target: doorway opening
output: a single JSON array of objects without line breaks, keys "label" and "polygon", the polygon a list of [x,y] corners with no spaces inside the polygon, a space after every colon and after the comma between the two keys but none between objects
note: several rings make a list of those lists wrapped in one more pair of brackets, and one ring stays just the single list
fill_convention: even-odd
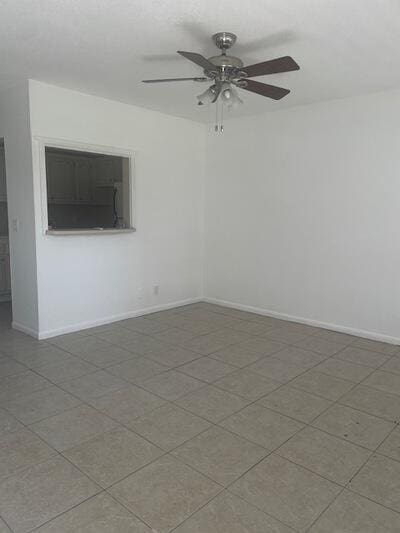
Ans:
[{"label": "doorway opening", "polygon": [[11,285],[10,264],[9,241],[8,212],[7,196],[6,173],[5,154],[4,139],[0,139],[0,329],[6,329],[11,327],[12,314],[11,305]]}]

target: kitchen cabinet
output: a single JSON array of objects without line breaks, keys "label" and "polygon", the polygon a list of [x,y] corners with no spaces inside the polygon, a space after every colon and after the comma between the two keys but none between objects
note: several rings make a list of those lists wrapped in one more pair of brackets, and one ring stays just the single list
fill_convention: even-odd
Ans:
[{"label": "kitchen cabinet", "polygon": [[46,167],[48,198],[48,204],[80,204],[109,205],[113,201],[109,191],[114,187],[114,183],[122,181],[122,163],[118,164],[114,158],[105,156],[96,158],[91,157],[63,155],[48,153],[46,157]]},{"label": "kitchen cabinet", "polygon": [[75,164],[73,160],[59,157],[49,156],[47,160],[47,175],[48,197],[49,201],[76,201],[77,197],[75,169]]},{"label": "kitchen cabinet", "polygon": [[77,160],[75,163],[75,177],[77,189],[77,199],[80,203],[82,201],[89,202],[93,201],[93,188],[92,171],[90,161],[86,160]]},{"label": "kitchen cabinet", "polygon": [[115,176],[116,170],[114,166],[114,162],[112,158],[108,157],[101,157],[94,160],[93,165],[94,183],[95,187],[102,187],[113,186],[115,180]]}]

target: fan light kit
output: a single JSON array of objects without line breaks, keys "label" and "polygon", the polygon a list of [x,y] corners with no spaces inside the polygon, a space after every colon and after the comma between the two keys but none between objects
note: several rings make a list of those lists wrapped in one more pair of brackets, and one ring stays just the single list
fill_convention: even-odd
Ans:
[{"label": "fan light kit", "polygon": [[[220,32],[213,35],[212,39],[216,46],[221,50],[221,54],[207,58],[198,53],[178,51],[180,55],[202,67],[204,76],[197,77],[143,80],[144,83],[178,82],[179,81],[212,82],[211,86],[201,94],[197,96],[198,105],[211,104],[216,103],[216,120],[215,131],[223,132],[223,107],[234,108],[243,103],[238,93],[237,88],[246,90],[275,100],[279,100],[289,94],[290,90],[249,79],[253,77],[299,70],[299,66],[289,55],[244,67],[240,58],[228,55],[227,51],[233,46],[237,38],[235,34],[228,32]],[[220,114],[218,102],[222,103]]]}]

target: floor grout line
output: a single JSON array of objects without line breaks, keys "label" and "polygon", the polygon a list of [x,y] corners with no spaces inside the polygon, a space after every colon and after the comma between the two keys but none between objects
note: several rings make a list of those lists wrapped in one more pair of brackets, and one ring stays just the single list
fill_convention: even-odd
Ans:
[{"label": "floor grout line", "polygon": [[[351,477],[350,479],[340,492],[318,517],[310,526],[307,530],[306,533],[308,533],[313,526],[322,516],[333,504],[338,498],[347,488],[350,483],[368,462],[374,452],[372,452],[369,456]],[[370,376],[366,376],[358,385],[359,385]],[[335,402],[335,404],[339,402],[340,398]],[[383,361],[382,365],[386,363],[384,362]],[[350,390],[352,390],[356,387],[354,387]],[[381,445],[379,444],[378,448]],[[394,427],[392,431],[395,429]]]},{"label": "floor grout line", "polygon": [[[62,388],[62,383],[57,384],[52,382],[51,380],[48,380],[50,385],[54,386],[63,391],[69,394],[78,400],[80,404],[70,409],[64,410],[59,413],[50,416],[40,420],[41,421],[46,420],[51,417],[60,414],[64,413],[79,406],[84,405],[88,406],[103,415],[115,421],[118,425],[114,428],[105,432],[102,432],[87,439],[77,445],[78,446],[88,442],[102,434],[107,433],[116,429],[119,427],[123,427],[127,429],[131,432],[150,443],[154,446],[158,447],[163,453],[158,457],[140,468],[132,472],[122,479],[117,481],[111,486],[104,489],[100,486],[100,492],[94,495],[73,507],[56,516],[64,514],[85,501],[93,498],[99,494],[103,492],[109,493],[107,492],[111,487],[144,468],[148,466],[162,457],[169,455],[175,459],[183,463],[184,464],[188,464],[172,454],[176,449],[193,439],[199,436],[203,433],[209,430],[213,427],[221,429],[230,433],[235,436],[245,440],[250,443],[260,446],[260,444],[254,442],[241,435],[236,434],[235,432],[221,426],[220,423],[232,416],[253,405],[261,405],[265,409],[272,412],[280,415],[303,425],[303,427],[301,428],[288,438],[285,442],[280,444],[278,447],[271,451],[268,451],[264,448],[267,452],[267,454],[255,464],[251,467],[234,481],[225,487],[203,473],[199,471],[195,468],[189,464],[187,466],[197,472],[209,479],[214,483],[220,484],[222,488],[221,491],[201,507],[202,508],[207,505],[219,495],[220,495],[223,490],[227,490],[229,492],[228,488],[255,467],[267,457],[273,454],[286,442],[287,442],[300,432],[304,430],[305,428],[310,427],[317,430],[322,432],[334,438],[337,438],[341,440],[362,448],[371,453],[368,458],[352,477],[353,480],[356,474],[361,470],[369,460],[372,454],[377,453],[380,455],[383,455],[376,451],[389,437],[392,433],[397,427],[396,423],[388,435],[378,445],[375,450],[371,450],[361,446],[357,444],[347,440],[323,430],[316,428],[312,425],[317,418],[336,405],[344,405],[340,403],[341,399],[355,388],[363,383],[371,374],[379,369],[389,360],[397,356],[395,355],[391,356],[379,366],[371,369],[371,373],[362,380],[360,382],[354,383],[353,387],[347,391],[336,400],[327,400],[332,403],[328,407],[317,415],[309,422],[300,421],[297,419],[288,416],[268,407],[264,406],[258,402],[264,398],[266,398],[271,394],[285,386],[290,386],[291,382],[296,379],[300,376],[315,368],[315,366],[318,366],[321,362],[316,363],[316,365],[307,368],[301,373],[290,380],[280,384],[280,386],[273,390],[260,397],[255,400],[251,401],[235,393],[230,392],[223,389],[217,385],[213,382],[204,381],[194,376],[189,376],[195,379],[204,384],[204,386],[211,386],[226,393],[232,394],[245,401],[249,401],[250,402],[246,405],[226,416],[216,422],[213,422],[201,416],[186,409],[182,406],[175,403],[178,399],[172,400],[167,400],[164,398],[157,395],[136,383],[119,378],[125,381],[125,385],[119,390],[124,390],[122,389],[126,387],[133,386],[145,391],[161,399],[166,403],[162,405],[150,410],[146,413],[134,419],[132,419],[131,423],[141,418],[150,414],[150,413],[167,405],[174,405],[183,410],[201,419],[206,421],[210,425],[202,431],[195,435],[182,442],[175,447],[167,451],[163,450],[157,445],[144,437],[139,433],[135,431],[130,427],[111,417],[100,410],[95,408],[84,400],[73,394],[69,391]],[[259,360],[265,358],[275,357],[273,356],[288,347],[292,347],[299,348],[304,350],[314,352],[311,350],[299,347],[294,344],[282,343],[287,345],[281,350],[265,356],[261,355]],[[166,370],[164,370],[158,374],[147,379],[152,379],[152,377],[155,377],[171,370],[181,373],[183,375],[188,375],[178,369],[188,363],[181,363],[183,364],[173,367],[166,367]],[[81,472],[93,482],[97,485],[97,483],[93,480],[86,474],[82,471],[72,462],[67,459],[63,454],[63,452],[59,452],[50,445],[50,446],[55,452],[57,454],[62,457]],[[106,369],[116,365],[110,365],[106,367],[97,367],[97,370],[79,377],[66,381],[72,381],[81,377],[84,377],[95,373],[99,371],[104,371],[110,375],[114,375],[108,372]],[[335,356],[346,348],[350,346],[359,339],[355,338],[350,344],[343,345],[343,348],[334,354],[325,357],[323,361],[329,360],[330,358]],[[333,503],[337,498],[347,487],[351,480],[342,488],[342,489],[338,495],[334,499],[321,513],[315,521],[317,521],[324,513]],[[232,373],[239,371],[245,370],[249,370],[248,367],[255,363],[253,362],[243,367],[236,367],[233,365],[229,365],[233,367]],[[66,350],[62,347],[49,343],[49,346],[56,346],[63,351],[76,357],[86,362],[88,362],[80,356]],[[298,467],[303,468],[324,479],[328,479],[308,469],[303,466],[296,463],[285,458],[285,460],[292,462],[298,466]],[[212,360],[212,354],[217,352],[213,352],[210,354],[205,355],[203,354],[199,354],[199,357],[194,360],[195,361],[199,360],[205,357],[210,357]],[[250,338],[257,337],[267,340],[264,335],[259,334],[248,334]],[[239,341],[225,346],[221,349],[226,349],[246,341]],[[139,332],[135,332],[141,335],[145,335],[150,338],[158,340],[154,337],[155,333],[149,334]],[[44,377],[39,373],[35,372],[35,369],[27,367],[27,371],[28,370],[42,378]],[[367,414],[374,417],[388,422],[388,420],[377,416],[367,412],[364,412]],[[178,345],[166,343],[164,343],[169,345],[170,348],[181,348],[183,347]],[[234,327],[231,328],[227,325],[220,327],[220,329],[232,329],[232,331],[236,331]],[[147,358],[151,360],[151,354],[137,355],[140,357]],[[25,424],[15,417],[25,428],[26,428],[30,431],[32,431],[29,426]],[[110,343],[109,341],[104,341],[111,345],[117,347],[122,348],[122,346],[117,344]],[[330,374],[324,374],[330,376],[340,380],[347,381],[345,379],[334,376]],[[252,372],[255,374],[268,379],[273,379],[268,377],[261,374],[257,374],[256,372]],[[94,333],[92,334],[88,334],[87,337],[98,338]],[[32,393],[28,393],[28,395],[33,394],[36,392],[40,392],[40,390],[44,390],[49,387],[46,387],[37,391],[33,391]],[[205,336],[210,333],[205,333],[200,335],[196,335],[194,338]],[[49,444],[38,435],[34,432],[32,432],[36,435],[44,442],[49,446]],[[306,338],[311,337],[318,337],[315,335],[307,334]],[[386,373],[397,375],[396,373],[384,370]],[[189,395],[196,391],[193,391],[181,397],[183,398]],[[293,364],[284,360],[279,360],[282,362],[288,364]],[[375,501],[371,499],[370,501],[373,501],[379,505],[385,506],[380,503]],[[136,516],[131,510],[127,508],[128,511],[134,516]],[[350,407],[355,410],[363,413],[364,411]],[[379,389],[378,389],[373,389],[383,393],[386,392]],[[191,516],[199,511],[199,508],[190,515]],[[356,363],[351,363],[360,366],[367,366]],[[379,353],[372,350],[369,350],[373,353]],[[190,518],[191,517],[186,517],[184,522]],[[272,342],[282,342],[280,341],[272,340]],[[269,515],[266,512],[261,509],[263,513]],[[308,531],[312,526],[315,522],[306,530]],[[119,500],[115,500],[122,505],[123,505]],[[144,523],[143,520],[138,517],[136,517]],[[172,530],[174,530],[181,524],[179,524]],[[179,314],[186,312],[182,310]],[[290,322],[290,324],[297,324],[294,322]],[[321,397],[313,393],[311,393],[315,396]],[[336,483],[334,481],[328,480],[332,483]],[[397,512],[392,509],[387,508],[394,512]],[[117,390],[110,392],[112,393],[117,392]],[[105,393],[102,397],[110,393]],[[50,521],[54,519],[58,517],[53,517]],[[163,331],[166,331],[170,328],[167,328]],[[12,356],[6,355],[12,359]],[[215,381],[217,381],[223,378],[219,378]],[[320,397],[326,400],[328,398]],[[129,352],[134,355],[134,352]],[[288,322],[286,321],[282,320],[282,322]],[[200,389],[195,390],[199,390],[204,387],[200,387]],[[392,394],[387,392],[385,394]],[[144,317],[137,317],[140,318],[146,318]],[[38,420],[33,423],[39,422]],[[229,316],[228,314],[223,316]],[[220,330],[214,330],[215,332]],[[325,342],[331,342],[330,340]],[[277,356],[276,359],[280,359]],[[125,361],[121,361],[122,364]],[[39,462],[34,464],[40,464]],[[254,504],[250,504],[255,507]],[[253,322],[249,320],[248,322]],[[177,327],[173,325],[172,327]],[[187,331],[183,329],[182,331]],[[246,333],[238,331],[241,333]],[[128,361],[132,359],[127,359]],[[4,409],[8,412],[6,408]],[[273,518],[277,520],[274,516]],[[126,328],[127,330],[130,328]],[[351,491],[357,493],[355,491]],[[234,496],[238,497],[237,495]]]}]

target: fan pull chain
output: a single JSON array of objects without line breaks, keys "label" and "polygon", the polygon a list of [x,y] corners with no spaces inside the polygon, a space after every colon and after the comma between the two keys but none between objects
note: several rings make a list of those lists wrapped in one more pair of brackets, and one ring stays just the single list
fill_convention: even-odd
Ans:
[{"label": "fan pull chain", "polygon": [[[215,124],[214,129],[216,133],[221,132],[219,133],[223,133],[224,129],[224,122],[223,124],[224,116],[224,105],[217,100],[215,104],[216,113],[215,120]],[[221,105],[221,109],[220,111],[220,107]]]}]

